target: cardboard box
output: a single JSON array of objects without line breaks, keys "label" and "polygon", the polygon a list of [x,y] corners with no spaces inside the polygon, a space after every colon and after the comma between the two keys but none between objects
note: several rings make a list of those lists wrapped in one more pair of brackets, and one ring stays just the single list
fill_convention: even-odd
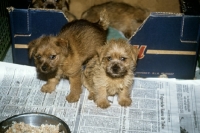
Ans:
[{"label": "cardboard box", "polygon": [[30,41],[35,39],[41,36],[42,35],[55,35],[59,32],[63,25],[67,23],[68,21],[66,17],[62,12],[58,10],[48,9],[49,10],[41,9],[18,9],[11,7],[8,8],[10,19],[11,32],[12,48],[13,62],[19,64],[30,65],[34,65],[33,59],[29,59],[28,54],[28,45],[27,45]]},{"label": "cardboard box", "polygon": [[[199,33],[200,16],[189,16],[181,14],[159,13],[152,13],[138,30],[134,36],[129,40],[131,44],[136,45],[140,50],[140,54],[136,71],[136,77],[157,77],[165,73],[169,78],[188,79],[193,79],[195,75],[195,72],[199,48],[199,41],[200,31]],[[32,40],[44,34],[51,34],[56,35],[60,30],[63,25],[68,22],[67,19],[62,12],[54,10],[23,9],[19,9],[9,8],[12,38],[13,62],[19,64],[29,65],[33,65],[33,61],[28,58],[28,53],[27,44]]]},{"label": "cardboard box", "polygon": [[152,13],[139,29],[134,36],[130,39],[130,43],[137,46],[140,52],[139,54],[139,58],[136,71],[136,77],[158,77],[161,75],[165,75],[170,78],[187,79],[193,79],[195,76],[195,72],[197,61],[199,49],[199,45],[200,29],[199,27],[200,23],[200,16],[189,16],[181,14],[154,13]]}]

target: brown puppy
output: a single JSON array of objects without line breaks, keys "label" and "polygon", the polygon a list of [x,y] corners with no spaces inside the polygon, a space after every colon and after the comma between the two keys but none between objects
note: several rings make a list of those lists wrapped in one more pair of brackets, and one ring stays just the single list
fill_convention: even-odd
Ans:
[{"label": "brown puppy", "polygon": [[111,2],[107,2],[102,4],[93,6],[87,10],[83,12],[81,18],[93,22],[97,22],[99,17],[99,12],[103,10],[105,8],[108,14],[110,26],[120,31],[124,34],[126,38],[130,38],[141,24],[147,17],[149,15],[149,11],[146,10],[139,7],[134,7],[130,5],[125,3]]},{"label": "brown puppy", "polygon": [[63,11],[63,12],[69,20],[70,21],[72,21],[76,19],[76,18],[73,14],[69,12],[69,8],[70,0],[32,0],[32,5],[30,6],[34,8],[38,8],[53,9],[58,9]]},{"label": "brown puppy", "polygon": [[48,80],[46,84],[42,86],[41,91],[44,92],[50,93],[55,90],[56,86],[61,78],[68,77],[70,82],[70,94],[66,98],[68,102],[74,102],[78,101],[81,93],[81,72],[82,64],[92,57],[97,53],[96,49],[105,44],[106,40],[106,31],[102,27],[102,26],[96,23],[92,23],[86,20],[75,20],[65,25],[61,31],[57,36],[43,36],[37,39],[30,42],[28,46],[29,48],[29,56],[34,58],[35,64],[38,71],[40,73],[48,74]]},{"label": "brown puppy", "polygon": [[131,45],[126,42],[126,40],[118,39],[120,40],[112,40],[108,41],[106,45],[102,46],[98,53],[98,56],[96,56],[90,60],[87,64],[85,69],[82,73],[82,82],[84,86],[88,89],[89,93],[88,99],[93,100],[94,100],[97,105],[98,106],[102,108],[106,108],[110,106],[110,104],[107,98],[108,96],[118,94],[118,103],[122,106],[128,106],[130,105],[132,101],[130,97],[131,87],[132,87],[134,74],[133,72],[136,66],[137,57],[138,53],[138,49]]}]

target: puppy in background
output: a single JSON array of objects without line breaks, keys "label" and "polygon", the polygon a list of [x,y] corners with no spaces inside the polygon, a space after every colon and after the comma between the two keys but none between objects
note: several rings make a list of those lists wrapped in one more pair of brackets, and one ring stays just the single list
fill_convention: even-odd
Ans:
[{"label": "puppy in background", "polygon": [[105,108],[109,107],[110,105],[109,101],[108,100],[108,96],[112,96],[116,94],[118,95],[118,103],[122,106],[126,106],[124,107],[131,105],[132,101],[130,97],[131,89],[133,82],[134,72],[133,72],[136,66],[137,59],[138,53],[138,49],[136,48],[125,40],[121,39],[117,39],[119,40],[112,40],[108,41],[105,45],[101,47],[98,52],[98,56],[96,56],[89,61],[86,66],[85,70],[83,70],[82,75],[82,82],[84,86],[88,89],[89,93],[88,99],[92,100],[96,103],[98,107]]},{"label": "puppy in background", "polygon": [[69,8],[70,0],[32,0],[32,5],[30,6],[34,8],[38,8],[53,9],[58,9],[63,11],[63,12],[69,20],[70,22],[76,19],[76,18],[73,14],[69,12]]},{"label": "puppy in background", "polygon": [[125,3],[112,2],[111,0],[111,2],[107,2],[99,5],[95,5],[90,8],[82,13],[81,18],[93,22],[97,22],[99,17],[99,12],[101,12],[105,8],[108,14],[109,20],[110,25],[109,26],[114,28],[122,32],[126,38],[130,38],[134,33],[137,29],[147,17],[149,15],[149,11],[145,9],[138,7],[135,6],[135,7]]},{"label": "puppy in background", "polygon": [[67,102],[78,102],[79,98],[82,91],[81,88],[82,84],[81,83],[81,73],[82,65],[95,55],[100,47],[105,44],[107,35],[107,31],[102,28],[106,28],[105,24],[108,22],[102,22],[108,19],[103,19],[104,15],[100,20],[100,24],[96,23],[92,23],[86,20],[75,20],[66,24],[57,36],[43,36],[30,42],[28,45],[29,51],[29,58],[33,57],[38,73],[46,74],[48,79],[46,84],[42,86],[41,91],[46,93],[50,93],[54,91],[61,78],[68,78],[70,83],[70,92],[66,98]]}]

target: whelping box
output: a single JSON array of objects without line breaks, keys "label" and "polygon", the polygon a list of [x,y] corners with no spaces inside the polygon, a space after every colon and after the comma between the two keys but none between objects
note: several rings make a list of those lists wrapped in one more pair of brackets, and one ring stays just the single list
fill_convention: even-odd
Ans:
[{"label": "whelping box", "polygon": [[200,27],[199,29],[200,23],[200,16],[192,16],[181,14],[157,13],[151,13],[144,23],[140,26],[137,32],[132,37],[129,41],[133,45],[139,48],[139,53],[136,71],[135,72],[135,77],[158,77],[161,75],[165,75],[170,78],[185,79],[193,79],[195,76],[195,71],[198,57],[199,47]]},{"label": "whelping box", "polygon": [[[195,72],[197,61],[199,49],[200,26],[200,16],[191,16],[182,14],[162,13],[151,13],[149,17],[145,21],[139,28],[137,31],[129,40],[131,44],[139,48],[139,53],[137,67],[135,73],[137,77],[158,77],[161,75],[165,75],[170,78],[185,79],[193,79],[195,76]],[[67,22],[68,24],[68,20],[62,11],[58,10],[50,9],[18,9],[11,7],[8,9],[10,17],[12,44],[13,63],[21,64],[26,65],[34,65],[33,60],[29,59],[28,54],[28,43],[33,40],[43,35],[56,35]]]},{"label": "whelping box", "polygon": [[68,24],[68,20],[62,11],[58,10],[50,9],[31,9],[33,8],[27,9],[17,9],[12,7],[8,7],[10,8],[7,8],[9,12],[10,20],[11,33],[12,47],[13,63],[21,64],[26,65],[34,65],[33,59],[29,59],[28,54],[28,46],[27,44],[31,41],[43,35],[56,35],[67,22]]}]

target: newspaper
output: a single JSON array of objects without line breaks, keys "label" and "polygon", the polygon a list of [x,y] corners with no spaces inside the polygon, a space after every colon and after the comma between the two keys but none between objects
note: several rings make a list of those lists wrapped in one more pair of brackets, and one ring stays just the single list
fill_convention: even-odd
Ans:
[{"label": "newspaper", "polygon": [[87,89],[83,88],[83,92],[80,99],[77,103],[68,103],[65,98],[70,91],[69,87],[70,85],[67,79],[62,79],[54,93],[49,94],[43,93],[40,90],[42,85],[47,82],[39,79],[38,79],[35,67],[14,64],[2,62],[0,62],[0,122],[11,116],[18,114],[32,112],[40,112],[54,115],[65,121],[69,126],[72,133],[148,133],[152,132],[157,133],[200,133],[200,80],[182,80],[158,78],[149,78],[145,79],[139,78],[134,78],[134,84],[131,95],[132,101],[132,105],[129,107],[121,107],[117,101],[117,96],[109,97],[109,101],[111,102],[111,106],[106,109],[102,109],[96,106],[94,102],[88,99],[88,93]]}]

